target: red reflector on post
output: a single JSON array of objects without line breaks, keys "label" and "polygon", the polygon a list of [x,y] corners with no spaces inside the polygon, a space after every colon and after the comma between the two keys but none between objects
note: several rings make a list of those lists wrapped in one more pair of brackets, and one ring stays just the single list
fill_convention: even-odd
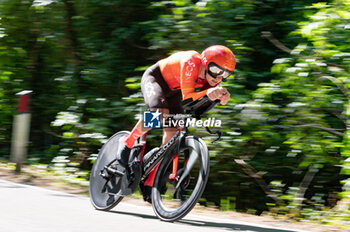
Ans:
[{"label": "red reflector on post", "polygon": [[29,95],[21,95],[19,96],[19,100],[18,111],[21,112],[28,112],[28,107]]},{"label": "red reflector on post", "polygon": [[19,96],[18,109],[18,111],[23,113],[23,112],[25,113],[29,111],[29,100],[30,94],[33,92],[30,90],[25,90],[23,91],[22,91],[16,94],[17,95]]}]

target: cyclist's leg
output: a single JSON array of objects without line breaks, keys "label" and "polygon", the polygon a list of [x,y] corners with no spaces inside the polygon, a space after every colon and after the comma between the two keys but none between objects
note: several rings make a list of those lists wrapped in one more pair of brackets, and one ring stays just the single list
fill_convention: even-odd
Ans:
[{"label": "cyclist's leg", "polygon": [[[166,96],[167,98],[168,103],[170,107],[169,108],[169,114],[173,115],[177,114],[181,114],[184,112],[181,103],[182,99],[182,95],[181,90],[171,92],[169,95]],[[169,141],[175,134],[177,130],[177,128],[172,127],[168,127],[163,129],[163,140],[162,145],[163,145]]]},{"label": "cyclist's leg", "polygon": [[[146,70],[142,77],[141,84],[141,88],[144,98],[145,102],[149,109],[156,110],[158,109],[162,112],[169,107],[164,92],[170,90],[163,78],[157,63]],[[120,155],[119,160],[121,164],[125,167],[129,159],[131,149],[137,139],[151,129],[149,128],[143,128],[143,119],[140,119],[134,127],[131,132],[124,140],[121,147],[118,152]]]},{"label": "cyclist's leg", "polygon": [[[154,180],[159,164],[150,172],[150,173],[144,184],[145,188],[144,189],[144,200],[150,202],[151,204],[151,190],[153,186]],[[176,128],[164,128],[163,131],[163,139],[162,146],[168,142],[175,134],[177,130]]]},{"label": "cyclist's leg", "polygon": [[[159,68],[158,64],[157,64],[150,67],[145,73],[142,78],[141,84],[141,88],[144,98],[146,104],[150,109],[155,110],[160,110],[162,119],[161,122],[163,122],[163,117],[169,114],[182,113],[181,98],[181,90],[172,91],[167,84],[163,78]],[[145,181],[144,186],[145,187],[143,191],[145,200],[150,202],[150,197],[151,189],[156,172],[156,167],[151,172],[148,179]],[[163,131],[163,139],[162,146],[177,132],[173,129],[167,128]],[[141,119],[138,124],[137,130],[140,131],[143,129],[143,122]],[[132,137],[132,133],[131,135],[128,137]],[[132,143],[135,142],[131,140]]]},{"label": "cyclist's leg", "polygon": [[164,128],[163,131],[163,136],[162,145],[166,144],[172,137],[176,134],[177,130],[176,128]]},{"label": "cyclist's leg", "polygon": [[[174,115],[175,114],[179,114],[183,113],[183,109],[181,105],[182,96],[180,91],[175,91],[168,95],[166,99],[169,105],[169,109],[164,109],[163,112],[166,115],[170,114]],[[163,136],[162,145],[166,144],[175,134],[177,132],[177,128],[171,127],[166,127],[168,128],[163,128]],[[157,170],[158,166],[156,166],[151,172],[144,185],[149,187],[153,187],[153,184],[154,180]]]},{"label": "cyclist's leg", "polygon": [[134,127],[131,132],[130,134],[120,138],[120,145],[118,150],[117,153],[119,155],[118,159],[119,163],[120,164],[124,167],[126,167],[128,164],[130,153],[133,146],[136,140],[148,131],[146,130],[141,130],[145,128],[140,128],[139,124],[143,122],[141,122],[139,121]]}]

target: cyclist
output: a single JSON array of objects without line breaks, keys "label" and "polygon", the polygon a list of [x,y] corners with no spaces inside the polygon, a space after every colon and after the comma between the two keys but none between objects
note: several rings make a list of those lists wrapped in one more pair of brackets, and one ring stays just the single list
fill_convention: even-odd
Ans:
[{"label": "cyclist", "polygon": [[[162,119],[166,114],[177,114],[184,113],[181,104],[181,100],[191,98],[195,100],[207,95],[209,99],[214,100],[219,99],[221,104],[226,105],[230,98],[230,93],[224,88],[219,86],[220,83],[228,78],[234,70],[236,62],[233,52],[227,47],[220,45],[215,45],[207,48],[200,54],[195,51],[181,51],[159,61],[147,69],[142,77],[141,84],[141,88],[146,105],[152,110],[158,110],[161,114]],[[130,152],[136,140],[151,129],[143,127],[143,119],[140,119],[127,137],[121,138],[120,145],[117,152],[119,164],[125,168],[128,164]],[[150,190],[153,185],[153,180],[155,176],[155,168],[150,174],[145,183],[144,199],[150,202]],[[176,128],[164,128],[162,146],[176,134]],[[196,87],[201,87],[200,91],[194,92]]]}]

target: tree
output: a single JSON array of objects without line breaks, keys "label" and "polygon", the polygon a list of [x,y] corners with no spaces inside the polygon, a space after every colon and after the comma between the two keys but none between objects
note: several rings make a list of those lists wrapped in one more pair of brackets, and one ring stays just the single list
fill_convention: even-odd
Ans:
[{"label": "tree", "polygon": [[[299,23],[300,28],[291,34],[300,36],[299,43],[292,51],[283,45],[269,34],[265,34],[273,44],[291,55],[275,60],[271,72],[278,73],[281,78],[273,80],[269,83],[261,84],[259,89],[254,94],[254,101],[259,107],[258,111],[260,115],[265,113],[273,123],[268,131],[272,128],[281,128],[279,134],[283,136],[283,141],[278,147],[287,146],[287,156],[298,160],[296,168],[304,175],[300,180],[289,183],[283,179],[283,183],[287,187],[284,192],[291,197],[289,206],[299,210],[308,205],[319,210],[325,205],[331,207],[335,206],[327,202],[332,194],[341,190],[339,181],[343,179],[344,192],[348,191],[348,163],[348,141],[347,136],[349,125],[348,117],[349,94],[348,90],[349,68],[349,48],[345,42],[350,37],[346,26],[350,19],[349,6],[345,1],[335,1],[331,4],[321,3],[312,5],[318,12],[308,15],[309,21]],[[349,213],[349,200],[344,193],[343,205],[347,205],[344,212]],[[304,216],[309,216],[304,210]],[[264,116],[262,120],[268,120]]]}]

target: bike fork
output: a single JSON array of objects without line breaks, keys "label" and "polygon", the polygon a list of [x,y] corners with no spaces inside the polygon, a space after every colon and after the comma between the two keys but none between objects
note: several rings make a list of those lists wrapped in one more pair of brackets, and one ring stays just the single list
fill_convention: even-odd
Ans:
[{"label": "bike fork", "polygon": [[[169,179],[173,180],[176,179],[177,175],[178,167],[179,156],[178,153],[176,153],[173,158],[173,165],[172,172],[169,176]],[[186,165],[187,161],[187,159],[189,158],[185,157],[185,164],[183,165]],[[183,129],[184,128],[180,128],[177,130],[181,132]],[[182,141],[180,141],[179,146],[181,142]],[[179,152],[179,149],[178,150]]]}]

